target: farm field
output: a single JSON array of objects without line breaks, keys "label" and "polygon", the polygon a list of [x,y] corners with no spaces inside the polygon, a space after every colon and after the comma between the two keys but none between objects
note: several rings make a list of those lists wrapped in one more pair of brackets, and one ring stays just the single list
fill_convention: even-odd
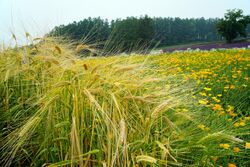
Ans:
[{"label": "farm field", "polygon": [[232,49],[216,51],[201,51],[170,53],[155,55],[141,55],[88,58],[82,59],[75,56],[75,51],[67,47],[69,45],[48,41],[33,48],[26,47],[19,49],[6,49],[0,53],[0,166],[89,166],[118,167],[133,166],[137,167],[156,166],[203,166],[244,167],[250,164],[250,69],[250,50],[244,49]]},{"label": "farm field", "polygon": [[180,45],[171,46],[161,49],[165,52],[172,52],[176,50],[180,50],[184,51],[188,49],[197,50],[195,49],[204,50],[209,50],[207,51],[214,49],[226,49],[243,48],[247,48],[250,44],[249,40],[247,41],[240,41],[228,44],[226,44],[222,42],[212,42],[196,43],[192,44]]}]

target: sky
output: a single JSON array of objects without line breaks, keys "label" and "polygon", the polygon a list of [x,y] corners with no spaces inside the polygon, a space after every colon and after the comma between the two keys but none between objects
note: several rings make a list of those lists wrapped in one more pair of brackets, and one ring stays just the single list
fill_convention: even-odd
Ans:
[{"label": "sky", "polygon": [[10,44],[14,40],[10,40],[13,32],[17,37],[19,42],[22,43],[25,41],[25,32],[29,32],[34,37],[40,37],[51,30],[54,27],[63,24],[67,24],[75,21],[79,21],[85,18],[92,17],[97,17],[106,18],[110,20],[118,18],[125,18],[128,16],[141,16],[146,14],[152,17],[169,17],[192,18],[198,18],[203,17],[208,18],[223,17],[226,10],[235,8],[243,10],[245,15],[250,15],[250,0],[0,0],[0,43]]}]

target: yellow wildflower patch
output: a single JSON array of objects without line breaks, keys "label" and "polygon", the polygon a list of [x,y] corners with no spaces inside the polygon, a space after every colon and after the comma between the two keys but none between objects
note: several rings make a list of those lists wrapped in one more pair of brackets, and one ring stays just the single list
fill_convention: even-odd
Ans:
[{"label": "yellow wildflower patch", "polygon": [[208,95],[204,92],[203,92],[198,93],[202,96],[206,96]]},{"label": "yellow wildflower patch", "polygon": [[248,141],[245,145],[246,150],[247,149],[250,149],[250,143]]},{"label": "yellow wildflower patch", "polygon": [[220,146],[219,144],[220,148],[227,149],[229,149],[230,145],[229,147],[229,144],[220,144]]},{"label": "yellow wildflower patch", "polygon": [[197,127],[202,130],[206,130],[205,129],[206,126],[202,124],[199,124]]},{"label": "yellow wildflower patch", "polygon": [[240,125],[241,126],[245,126],[246,124],[244,120],[240,120],[239,126]]},{"label": "yellow wildflower patch", "polygon": [[206,100],[199,100],[199,103],[204,105],[208,104],[208,100],[204,99]]},{"label": "yellow wildflower patch", "polygon": [[229,162],[228,167],[237,167],[235,164],[231,163],[230,164]]},{"label": "yellow wildflower patch", "polygon": [[239,147],[234,147],[233,150],[235,153],[241,152],[240,151]]},{"label": "yellow wildflower patch", "polygon": [[215,104],[213,108],[212,109],[216,111],[216,110],[221,111],[223,110],[222,106],[219,104]]},{"label": "yellow wildflower patch", "polygon": [[226,113],[223,111],[221,111],[217,114],[220,116],[224,115]]},{"label": "yellow wildflower patch", "polygon": [[211,91],[212,89],[208,87],[205,87],[204,90],[207,91]]}]

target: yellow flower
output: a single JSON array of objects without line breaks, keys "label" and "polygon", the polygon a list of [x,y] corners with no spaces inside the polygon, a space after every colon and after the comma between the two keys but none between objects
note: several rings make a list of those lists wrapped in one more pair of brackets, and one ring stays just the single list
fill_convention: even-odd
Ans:
[{"label": "yellow flower", "polygon": [[231,112],[230,110],[229,115],[233,117],[234,117],[238,115],[236,114],[232,111]]},{"label": "yellow flower", "polygon": [[199,103],[205,105],[209,102],[205,99],[206,100],[199,100]]},{"label": "yellow flower", "polygon": [[185,109],[182,109],[183,112],[188,112],[190,110],[183,108]]},{"label": "yellow flower", "polygon": [[246,124],[244,120],[240,120],[239,126],[240,125],[241,126],[245,126]]},{"label": "yellow flower", "polygon": [[250,149],[250,143],[248,142],[246,142],[245,148],[248,149]]},{"label": "yellow flower", "polygon": [[217,114],[220,116],[224,115],[226,113],[223,111],[221,111]]},{"label": "yellow flower", "polygon": [[227,111],[231,111],[234,110],[234,107],[230,105],[228,105],[227,108],[228,108]]},{"label": "yellow flower", "polygon": [[212,109],[216,111],[216,110],[220,111],[223,110],[223,109],[220,104],[215,104],[213,108]]},{"label": "yellow flower", "polygon": [[201,130],[205,130],[205,125],[201,124],[200,123],[197,127],[201,129]]},{"label": "yellow flower", "polygon": [[211,129],[207,127],[203,124],[199,124],[197,127],[202,130],[205,131],[209,131]]},{"label": "yellow flower", "polygon": [[220,146],[219,144],[220,148],[229,149],[230,145],[229,147],[229,144],[220,144]]},{"label": "yellow flower", "polygon": [[212,97],[212,99],[216,101],[218,99],[216,97]]},{"label": "yellow flower", "polygon": [[181,72],[182,70],[179,66],[177,69],[178,72]]},{"label": "yellow flower", "polygon": [[239,127],[240,126],[239,123],[234,123],[235,128],[236,127]]},{"label": "yellow flower", "polygon": [[234,147],[233,150],[234,152],[238,153],[240,151],[239,147]]},{"label": "yellow flower", "polygon": [[250,120],[250,116],[246,117],[243,119],[247,120]]},{"label": "yellow flower", "polygon": [[230,85],[230,89],[235,89],[235,86],[234,85]]},{"label": "yellow flower", "polygon": [[237,167],[235,164],[230,163],[229,162],[228,167]]},{"label": "yellow flower", "polygon": [[209,91],[211,91],[211,88],[207,87],[205,87],[204,90]]},{"label": "yellow flower", "polygon": [[206,96],[208,95],[204,92],[203,92],[198,93],[202,96]]}]

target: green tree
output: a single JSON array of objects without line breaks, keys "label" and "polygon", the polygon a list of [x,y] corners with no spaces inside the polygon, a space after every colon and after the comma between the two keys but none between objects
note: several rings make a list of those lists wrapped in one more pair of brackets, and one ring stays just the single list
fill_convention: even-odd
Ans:
[{"label": "green tree", "polygon": [[218,23],[217,24],[217,29],[219,34],[226,39],[228,43],[231,43],[234,39],[238,37],[238,36],[247,37],[247,32],[246,30],[247,26],[250,22],[250,16],[245,16],[243,15],[243,11],[239,9],[235,9],[231,10],[228,10],[223,19],[220,19]]},{"label": "green tree", "polygon": [[154,35],[154,28],[153,19],[152,19],[146,15],[145,16],[140,18],[139,21],[138,30],[137,35],[140,41],[140,45],[147,47],[150,46],[151,41],[152,42]]},{"label": "green tree", "polygon": [[[74,41],[75,45],[77,42],[89,44],[96,47],[101,50],[103,55],[120,52],[142,51],[146,51],[153,46],[161,46],[181,44],[193,42],[216,41],[221,40],[221,37],[217,34],[216,25],[219,19],[210,19],[198,18],[194,19],[170,18],[171,17],[165,18],[157,17],[151,18],[146,15],[139,17],[130,17],[123,19],[118,19],[110,21],[99,18],[87,18],[77,22],[73,22],[67,25],[61,25],[54,28],[47,36],[59,36]],[[250,33],[250,27],[249,25],[246,32]]]}]

